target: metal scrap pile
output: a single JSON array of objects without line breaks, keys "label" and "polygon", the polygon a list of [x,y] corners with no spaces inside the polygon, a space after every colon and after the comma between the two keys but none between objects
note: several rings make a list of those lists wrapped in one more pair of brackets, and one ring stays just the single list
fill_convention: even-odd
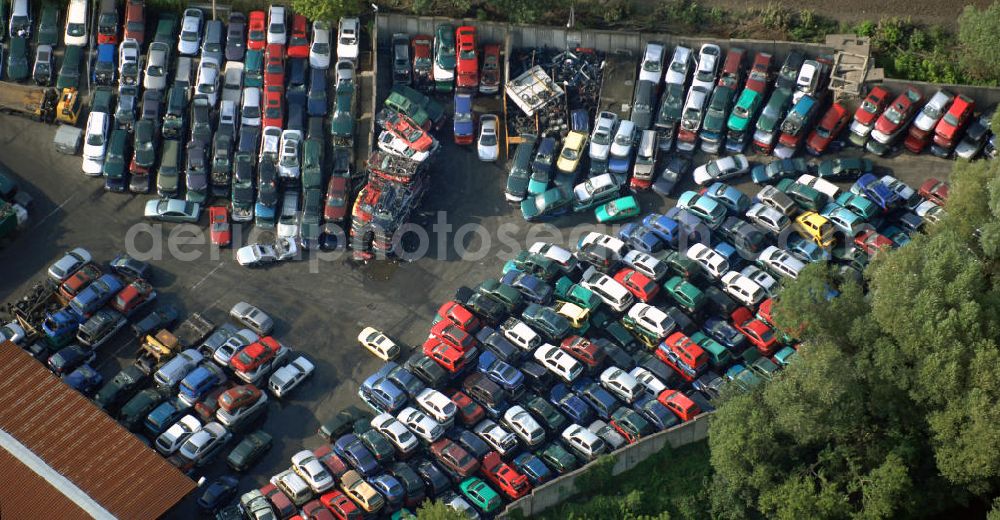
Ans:
[{"label": "metal scrap pile", "polygon": [[563,138],[569,131],[569,113],[578,109],[586,110],[590,121],[593,117],[593,109],[598,104],[602,74],[601,64],[604,58],[604,54],[591,49],[578,48],[573,50],[559,51],[552,49],[533,49],[515,50],[510,63],[511,77],[515,78],[534,67],[539,66],[545,71],[555,84],[564,90],[565,95],[559,102],[551,103],[543,107],[530,116],[520,111],[508,110],[507,117],[509,135],[519,135],[523,133],[537,134],[541,137],[550,137]]}]

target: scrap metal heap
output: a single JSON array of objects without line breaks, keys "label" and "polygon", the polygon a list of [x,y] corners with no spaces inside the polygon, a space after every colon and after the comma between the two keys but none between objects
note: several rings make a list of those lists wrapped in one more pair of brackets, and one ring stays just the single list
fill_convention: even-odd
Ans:
[{"label": "scrap metal heap", "polygon": [[[515,79],[507,83],[508,99],[522,110],[507,110],[508,135],[518,135],[526,133],[547,137],[563,138],[569,132],[568,115],[574,110],[587,109],[589,119],[593,119],[593,108],[597,106],[599,98],[604,54],[589,48],[576,48],[571,50],[560,51],[553,49],[527,49],[515,50],[511,63],[511,76]],[[526,78],[544,78],[543,84],[554,85],[558,93],[532,107],[530,113],[524,109],[522,100],[516,99],[512,90],[515,82]]]}]

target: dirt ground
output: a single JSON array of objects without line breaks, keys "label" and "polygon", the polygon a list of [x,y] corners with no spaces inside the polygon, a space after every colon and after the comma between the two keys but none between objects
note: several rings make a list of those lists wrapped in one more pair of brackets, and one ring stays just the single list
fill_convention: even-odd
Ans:
[{"label": "dirt ground", "polygon": [[796,10],[809,9],[822,16],[851,23],[867,19],[877,21],[884,17],[908,17],[915,21],[931,24],[937,24],[956,29],[958,17],[964,5],[974,5],[980,9],[988,7],[994,0],[964,0],[960,1],[948,0],[770,0],[766,2],[759,0],[699,0],[699,3],[707,7],[718,7],[735,11],[762,7],[770,3],[780,4],[789,9]]}]

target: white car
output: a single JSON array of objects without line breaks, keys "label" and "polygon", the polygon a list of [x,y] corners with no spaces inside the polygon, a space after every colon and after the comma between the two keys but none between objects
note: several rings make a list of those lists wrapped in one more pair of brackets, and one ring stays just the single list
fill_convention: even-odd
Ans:
[{"label": "white car", "polygon": [[588,461],[596,458],[607,451],[607,445],[601,438],[583,426],[577,424],[573,424],[564,429],[561,436],[563,441],[567,445],[582,458]]},{"label": "white car", "polygon": [[359,343],[377,357],[385,361],[390,361],[398,357],[401,351],[400,347],[383,333],[373,327],[366,327],[358,334],[358,339]]},{"label": "white car", "polygon": [[249,328],[245,328],[238,331],[230,337],[213,352],[212,359],[221,366],[228,366],[230,358],[238,351],[244,347],[258,340],[260,336]]},{"label": "white car", "polygon": [[657,395],[668,387],[648,370],[642,367],[635,367],[628,373],[638,381],[653,395]]},{"label": "white car", "polygon": [[634,377],[620,368],[615,366],[610,366],[601,373],[600,380],[601,384],[610,392],[629,404],[633,403],[641,394],[644,390],[643,385]]},{"label": "white car", "polygon": [[792,104],[798,103],[801,98],[805,96],[814,94],[820,74],[820,64],[814,60],[806,60],[800,69],[796,80],[795,91],[792,98]]},{"label": "white car", "polygon": [[194,462],[196,466],[201,466],[208,462],[211,457],[220,450],[223,445],[231,438],[232,434],[223,426],[216,422],[210,422],[201,429],[190,436],[178,450],[181,457],[189,461]]},{"label": "white car", "polygon": [[529,447],[537,446],[545,440],[545,431],[533,417],[521,406],[517,405],[511,407],[504,413],[502,421],[509,428]]},{"label": "white car", "polygon": [[158,452],[165,456],[173,454],[190,436],[202,429],[202,423],[193,415],[188,414],[184,416],[170,427],[155,440],[155,446]]},{"label": "white car", "polygon": [[610,249],[615,255],[615,260],[620,259],[625,252],[626,247],[623,241],[615,237],[603,233],[595,232],[590,232],[578,241],[578,250],[589,244],[599,245]]},{"label": "white car", "polygon": [[806,263],[794,256],[790,253],[775,246],[767,246],[760,254],[756,260],[757,263],[763,266],[772,272],[786,278],[796,279],[805,267]]},{"label": "white car", "polygon": [[454,417],[457,412],[457,408],[454,402],[446,396],[440,392],[431,388],[424,388],[418,395],[416,399],[417,405],[437,422],[447,429],[451,427],[454,423]]},{"label": "white car", "polygon": [[298,253],[298,245],[294,239],[286,237],[277,237],[275,244],[253,244],[242,247],[236,251],[236,259],[239,265],[248,267],[288,260],[294,258]]},{"label": "white car", "polygon": [[276,44],[285,45],[287,40],[286,17],[285,7],[272,5],[269,9],[267,34],[266,39],[267,44]]},{"label": "white car", "polygon": [[261,89],[257,87],[247,87],[243,89],[240,117],[242,124],[247,126],[260,127],[262,123],[261,93]]},{"label": "white car", "polygon": [[620,283],[610,276],[600,272],[592,265],[583,275],[581,280],[580,285],[596,294],[602,301],[618,312],[625,312],[634,302],[634,296]]},{"label": "white car", "polygon": [[65,253],[64,256],[50,266],[48,270],[48,276],[55,282],[60,283],[64,281],[81,267],[85,264],[92,261],[92,256],[89,251],[83,248],[76,248]]},{"label": "white car", "polygon": [[197,82],[195,93],[197,95],[204,95],[208,100],[212,108],[217,104],[220,79],[220,72],[217,64],[211,62],[201,61],[198,69]]},{"label": "white car", "polygon": [[611,173],[605,173],[593,177],[575,186],[573,191],[577,204],[584,206],[589,205],[595,196],[599,196],[610,191],[620,191],[620,187]]},{"label": "white car", "polygon": [[149,45],[143,82],[143,87],[147,90],[162,90],[166,88],[168,67],[167,62],[169,58],[170,48],[166,43],[160,42],[154,42]]},{"label": "white car", "polygon": [[699,87],[703,89],[706,93],[711,94],[715,86],[717,73],[721,56],[721,48],[714,44],[703,44],[700,50],[698,62],[694,77],[691,84],[691,88]]},{"label": "white car", "polygon": [[518,442],[517,437],[512,433],[506,430],[490,419],[484,419],[473,428],[473,432],[477,435],[493,448],[503,457],[517,448]]},{"label": "white car", "polygon": [[204,14],[200,9],[192,8],[184,10],[181,26],[180,36],[177,47],[179,54],[183,56],[194,56],[198,54],[200,50],[202,28],[204,20]]},{"label": "white car", "polygon": [[725,291],[736,299],[741,303],[748,306],[755,306],[766,297],[766,292],[756,283],[740,273],[736,271],[730,271],[723,276],[721,281]]},{"label": "white car", "polygon": [[22,341],[26,336],[26,333],[22,326],[16,321],[13,321],[0,328],[0,342],[8,341],[15,344],[20,345]]},{"label": "white car", "polygon": [[325,492],[333,487],[335,482],[333,476],[315,456],[308,450],[303,450],[298,452],[291,457],[292,470],[303,479],[315,493],[320,493]]},{"label": "white car", "polygon": [[619,123],[615,134],[610,146],[609,152],[611,156],[622,158],[628,158],[631,154],[635,139],[635,132],[636,128],[634,123],[629,120],[624,120]]},{"label": "white car", "polygon": [[429,443],[433,443],[443,436],[445,429],[426,414],[412,407],[408,406],[398,413],[397,418],[411,431],[417,436]]},{"label": "white car", "polygon": [[634,249],[626,253],[622,260],[626,265],[639,272],[656,281],[660,280],[665,276],[668,271],[667,265],[651,255]]},{"label": "white car", "polygon": [[715,279],[721,278],[730,268],[728,261],[724,256],[705,245],[701,243],[695,243],[690,246],[686,252],[686,256],[697,263],[703,270]]},{"label": "white car", "polygon": [[879,182],[898,195],[904,203],[912,199],[915,193],[915,191],[904,182],[890,175],[885,175],[879,179]]},{"label": "white car", "polygon": [[340,59],[357,60],[359,53],[359,41],[360,19],[351,17],[345,17],[340,20],[338,29],[337,56],[338,60]]},{"label": "white car", "polygon": [[280,154],[278,164],[279,169],[278,173],[280,178],[285,179],[297,179],[300,175],[300,153],[302,137],[302,132],[298,130],[283,130],[281,135]]},{"label": "white car", "polygon": [[270,157],[273,161],[277,161],[280,149],[280,144],[282,133],[281,128],[273,126],[267,126],[263,128],[262,134],[260,154],[259,158],[262,160],[266,157]]},{"label": "white car", "polygon": [[627,315],[629,320],[646,331],[660,339],[664,338],[672,332],[676,326],[675,321],[664,311],[654,306],[641,302],[637,302],[630,307]]},{"label": "white car", "polygon": [[539,254],[559,265],[565,272],[573,272],[579,267],[579,263],[576,257],[569,251],[557,245],[545,242],[535,242],[529,248],[528,252]]},{"label": "white car", "polygon": [[309,62],[310,68],[326,70],[330,67],[331,59],[331,53],[330,36],[331,30],[330,25],[327,21],[315,20],[312,25],[312,40],[309,52]]},{"label": "white car", "polygon": [[665,83],[672,84],[685,85],[692,58],[692,53],[691,49],[683,46],[676,46],[671,62],[668,67],[664,79]]},{"label": "white car", "polygon": [[389,439],[404,456],[415,452],[419,446],[419,442],[412,432],[401,422],[388,413],[382,413],[371,420],[371,426]]},{"label": "white car", "polygon": [[769,296],[774,296],[779,288],[779,283],[775,278],[760,268],[754,265],[748,265],[741,270],[740,274],[752,281],[762,288]]},{"label": "white car", "polygon": [[566,352],[551,344],[546,343],[535,350],[533,356],[539,363],[566,383],[571,383],[583,373],[583,365]]},{"label": "white car", "polygon": [[242,86],[244,70],[244,63],[230,61],[225,64],[223,71],[222,92],[222,101],[230,100],[239,106],[242,96]]},{"label": "white car", "polygon": [[760,203],[756,203],[749,208],[746,214],[747,219],[762,229],[775,235],[779,235],[791,225],[789,218],[776,208]]},{"label": "white car", "polygon": [[663,76],[663,64],[665,56],[665,48],[663,44],[658,42],[649,42],[646,46],[643,59],[639,68],[639,81],[649,81],[658,86]]},{"label": "white car", "polygon": [[607,160],[613,136],[615,132],[618,121],[618,117],[616,113],[604,111],[599,113],[595,121],[594,129],[591,135],[589,147],[589,155],[592,160],[601,161]]},{"label": "white car", "polygon": [[807,174],[803,174],[795,181],[799,184],[811,187],[821,193],[825,195],[833,202],[840,193],[841,189],[831,182],[820,177]]},{"label": "white car", "polygon": [[71,45],[76,46],[83,47],[87,46],[88,40],[87,24],[88,20],[88,0],[70,0],[66,17],[66,24],[64,38],[64,42],[67,46]]},{"label": "white car", "polygon": [[542,344],[542,337],[528,325],[517,318],[511,317],[506,320],[501,326],[501,332],[505,338],[518,348],[525,351],[532,350]]},{"label": "white car", "polygon": [[98,176],[102,174],[107,142],[107,137],[109,122],[109,114],[101,112],[91,112],[88,118],[84,139],[82,168],[83,173],[93,176]]},{"label": "white car", "polygon": [[494,162],[499,158],[498,123],[498,119],[496,115],[492,114],[483,114],[480,118],[480,130],[477,142],[477,152],[480,161],[489,162]]},{"label": "white car", "polygon": [[[142,70],[140,63],[140,44],[134,39],[126,39],[120,44],[119,51],[119,75],[122,80],[122,84],[136,84],[140,83],[139,76]],[[127,79],[131,77],[134,82]]]},{"label": "white car", "polygon": [[279,398],[286,396],[289,393],[310,375],[314,372],[314,365],[302,355],[286,365],[278,369],[271,375],[268,382],[268,386],[273,394]]},{"label": "white car", "polygon": [[745,174],[749,169],[749,162],[744,154],[738,154],[736,155],[723,157],[709,162],[698,167],[694,170],[693,175],[694,180],[698,185],[703,185],[717,181],[727,180]]},{"label": "white car", "polygon": [[938,90],[931,98],[916,117],[912,124],[916,128],[924,132],[930,132],[942,117],[955,96],[949,92],[942,90]]}]

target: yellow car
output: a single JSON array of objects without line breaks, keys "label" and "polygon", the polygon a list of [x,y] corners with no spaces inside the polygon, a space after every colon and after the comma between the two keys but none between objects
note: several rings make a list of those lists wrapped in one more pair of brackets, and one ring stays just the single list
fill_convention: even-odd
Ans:
[{"label": "yellow car", "polygon": [[575,172],[579,163],[582,153],[587,141],[587,135],[580,132],[572,131],[565,137],[563,148],[556,163],[557,170],[567,173],[571,173]]},{"label": "yellow car", "polygon": [[826,218],[815,212],[807,211],[796,217],[794,224],[795,230],[802,236],[807,239],[812,241],[822,248],[827,248],[833,245],[835,241],[833,225]]},{"label": "yellow car", "polygon": [[400,347],[383,333],[372,327],[367,327],[358,335],[358,341],[375,356],[385,361],[390,361],[396,358],[400,353]]},{"label": "yellow car", "polygon": [[573,328],[579,330],[589,326],[589,310],[582,308],[574,303],[566,302],[562,302],[556,307],[556,312],[566,318],[570,323]]},{"label": "yellow car", "polygon": [[357,471],[351,470],[343,475],[340,485],[341,489],[346,495],[363,508],[366,512],[371,513],[378,511],[383,507],[385,502],[383,497],[369,484],[365,481]]}]

